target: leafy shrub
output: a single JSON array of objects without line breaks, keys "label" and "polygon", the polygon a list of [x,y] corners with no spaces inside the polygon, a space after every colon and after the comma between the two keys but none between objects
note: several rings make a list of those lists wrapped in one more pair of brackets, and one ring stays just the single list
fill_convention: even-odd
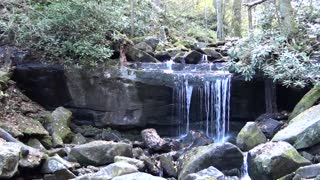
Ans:
[{"label": "leafy shrub", "polygon": [[[112,54],[111,45],[112,41],[117,40],[129,33],[131,25],[130,22],[129,5],[128,1],[118,0],[109,1],[89,0],[58,0],[47,3],[33,3],[30,1],[21,4],[18,0],[5,0],[3,8],[6,12],[6,16],[0,17],[0,30],[2,33],[0,37],[0,41],[11,42],[22,47],[26,47],[37,51],[41,51],[44,58],[51,60],[57,60],[69,64],[75,64],[81,66],[97,66],[97,64],[107,61]],[[135,35],[141,35],[148,32],[149,28],[146,24],[150,21],[148,14],[148,1],[138,1],[135,16]],[[10,37],[11,33],[15,37]]]}]

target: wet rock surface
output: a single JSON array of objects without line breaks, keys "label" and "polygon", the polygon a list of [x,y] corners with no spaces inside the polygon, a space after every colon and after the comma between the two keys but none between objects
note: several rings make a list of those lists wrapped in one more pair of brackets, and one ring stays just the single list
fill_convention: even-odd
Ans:
[{"label": "wet rock surface", "polygon": [[248,151],[258,145],[266,142],[267,140],[267,139],[261,130],[260,130],[255,122],[247,122],[247,123],[242,129],[239,133],[237,137],[237,145],[240,149],[244,151]]},{"label": "wet rock surface", "polygon": [[269,143],[262,144],[256,147],[249,151],[248,159],[249,175],[254,179],[267,180],[280,178],[296,170],[300,167],[311,164],[311,162],[300,155],[296,149],[287,142],[267,142]]},{"label": "wet rock surface", "polygon": [[203,169],[213,166],[222,171],[224,170],[239,169],[241,168],[243,161],[243,157],[242,153],[239,148],[232,144],[228,143],[224,143],[222,144],[212,144],[208,146],[203,146],[195,148],[188,152],[182,157],[180,157],[179,162],[179,180],[183,180],[188,174],[195,173]]},{"label": "wet rock surface", "polygon": [[320,105],[317,105],[303,112],[297,116],[289,122],[288,126],[281,130],[273,137],[272,141],[284,141],[288,142],[293,145],[296,149],[301,149],[310,147],[320,142]]},{"label": "wet rock surface", "polygon": [[132,146],[128,144],[124,143],[119,143],[104,141],[94,141],[89,143],[73,147],[70,151],[70,158],[74,159],[75,160],[82,165],[94,165],[96,166],[109,164],[109,163],[113,162],[115,156],[119,156],[132,157]]}]

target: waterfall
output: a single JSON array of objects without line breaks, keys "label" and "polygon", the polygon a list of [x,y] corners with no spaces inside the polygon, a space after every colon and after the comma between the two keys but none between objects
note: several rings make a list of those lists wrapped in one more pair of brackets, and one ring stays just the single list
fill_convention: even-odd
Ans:
[{"label": "waterfall", "polygon": [[189,132],[190,128],[190,106],[192,94],[193,88],[193,86],[188,84],[188,83],[187,79],[185,82],[186,94],[187,113],[187,117],[186,117],[187,119],[186,132]]},{"label": "waterfall", "polygon": [[243,156],[243,164],[241,170],[241,180],[251,180],[251,179],[248,173],[248,165],[247,161],[248,157],[248,152],[245,152]]},{"label": "waterfall", "polygon": [[[202,83],[194,85],[187,79],[182,80],[184,81],[178,83],[174,90],[175,97],[176,111],[180,122],[179,129],[179,135],[182,136],[189,132],[190,128],[190,121],[199,122],[204,122],[199,124],[199,128],[194,130],[199,130],[205,133],[206,135],[215,139],[215,142],[224,142],[226,138],[229,128],[230,93],[231,79],[231,74],[227,74],[223,76],[219,76],[213,80],[201,82]],[[199,107],[191,109],[191,104],[196,103]],[[198,95],[193,96],[193,92],[198,93]],[[192,117],[192,113],[197,114]],[[192,112],[197,111],[199,112]]]},{"label": "waterfall", "polygon": [[164,71],[164,72],[169,73],[173,73],[172,65],[174,64],[173,60],[170,60],[165,62],[167,70],[166,68]]}]

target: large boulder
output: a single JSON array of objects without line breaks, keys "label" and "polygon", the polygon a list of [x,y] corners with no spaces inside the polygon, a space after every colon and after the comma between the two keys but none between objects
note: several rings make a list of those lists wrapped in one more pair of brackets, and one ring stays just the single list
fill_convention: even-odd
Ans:
[{"label": "large boulder", "polygon": [[114,161],[115,162],[124,162],[135,166],[139,168],[140,169],[144,169],[145,167],[145,165],[143,161],[137,159],[121,156],[115,156]]},{"label": "large boulder", "polygon": [[73,168],[75,165],[65,160],[58,155],[54,155],[53,157],[50,157],[43,163],[41,171],[42,173],[47,174],[55,173],[57,171],[61,170],[65,170]]},{"label": "large boulder", "polygon": [[179,158],[179,180],[184,180],[188,174],[195,173],[208,167],[213,166],[220,170],[220,171],[236,169],[240,169],[242,165],[243,161],[243,155],[239,148],[232,144],[228,143],[219,143],[215,144],[211,144],[211,145],[194,148],[183,156]]},{"label": "large boulder", "polygon": [[159,157],[160,165],[163,170],[164,174],[170,177],[177,177],[177,171],[176,164],[173,158],[173,153],[164,153],[166,154],[161,154]]},{"label": "large boulder", "polygon": [[267,140],[265,136],[258,127],[256,123],[254,122],[247,122],[246,124],[239,133],[237,137],[237,145],[241,150],[246,151],[247,151],[258,145],[266,142]]},{"label": "large boulder", "polygon": [[189,174],[185,179],[186,180],[203,180],[208,179],[221,180],[225,180],[225,177],[223,173],[214,167],[210,166],[209,168],[202,170],[196,173]]},{"label": "large boulder", "polygon": [[97,179],[110,180],[114,178],[115,177],[127,174],[138,172],[138,168],[136,166],[123,162],[117,162],[112,164],[111,164],[99,170],[98,172],[85,175],[78,177],[75,179],[80,180]]},{"label": "large boulder", "polygon": [[73,164],[61,158],[60,156],[56,155],[52,157],[51,157],[46,160],[42,166],[41,172],[45,174],[51,174],[57,179],[72,179],[76,177],[69,169],[74,168],[75,166],[75,164]]},{"label": "large boulder", "polygon": [[151,129],[146,129],[141,132],[141,134],[143,141],[149,150],[150,149],[152,151],[170,151],[170,147],[169,146],[166,142],[165,140],[160,137],[155,129],[149,128]]},{"label": "large boulder", "polygon": [[264,133],[267,138],[271,138],[280,130],[283,125],[283,123],[274,119],[270,118],[264,118],[257,122],[257,124],[260,130]]},{"label": "large boulder", "polygon": [[105,165],[113,162],[115,156],[121,156],[132,157],[132,146],[128,144],[124,143],[119,143],[104,141],[94,141],[89,143],[81,145],[76,146],[70,150],[70,157],[78,162],[82,165],[92,165],[96,166]]},{"label": "large boulder", "polygon": [[0,145],[1,146],[0,151],[0,178],[10,178],[14,176],[18,169],[19,162],[20,158],[21,148],[16,148],[18,147],[14,146],[11,145],[15,143],[4,143]]},{"label": "large boulder", "polygon": [[141,42],[139,43],[135,45],[134,44],[134,48],[138,49],[145,52],[153,52],[154,50],[150,45],[145,42]]},{"label": "large boulder", "polygon": [[129,48],[126,54],[128,58],[129,61],[136,62],[146,62],[155,63],[159,61],[157,59],[153,57],[149,54],[148,53],[132,47],[130,48]]},{"label": "large boulder", "polygon": [[248,169],[250,177],[254,180],[265,180],[276,179],[293,172],[300,167],[311,164],[309,163],[311,162],[304,158],[298,153],[296,149],[286,142],[267,142],[269,143],[262,144],[256,147],[249,151],[248,158]]},{"label": "large boulder", "polygon": [[129,174],[116,177],[111,180],[166,180],[166,179],[161,177],[153,176],[149,174],[141,172],[135,172],[137,173],[133,173]]},{"label": "large boulder", "polygon": [[15,137],[27,136],[30,137],[43,137],[49,135],[48,131],[44,128],[40,122],[29,117],[16,113],[12,113],[9,118],[9,119],[4,118],[0,120],[0,127],[4,129],[14,136]]},{"label": "large boulder", "polygon": [[320,164],[312,164],[314,165],[304,166],[306,167],[301,167],[298,169],[297,170],[294,174],[293,180],[297,180],[306,179],[316,178],[319,174],[320,176]]},{"label": "large boulder", "polygon": [[189,147],[186,149],[190,149],[195,147],[208,145],[213,143],[214,142],[212,138],[210,138],[203,133],[198,131],[190,130],[187,134],[187,135],[182,138],[181,141],[182,146],[187,147]]},{"label": "large boulder", "polygon": [[307,110],[300,114],[290,121],[289,125],[283,129],[278,132],[273,138],[272,141],[284,141],[288,142],[293,145],[296,149],[301,149],[310,147],[320,142],[320,105],[317,105]]},{"label": "large boulder", "polygon": [[188,53],[185,57],[185,63],[188,64],[197,64],[204,60],[204,55],[201,53],[197,51],[192,51]]},{"label": "large boulder", "polygon": [[204,48],[200,50],[203,52],[208,56],[208,60],[211,62],[216,61],[214,60],[219,60],[223,58],[221,54],[217,52],[214,48]]},{"label": "large boulder", "polygon": [[58,146],[62,146],[65,140],[66,141],[72,134],[72,132],[69,126],[72,116],[72,112],[69,110],[63,107],[58,107],[58,108],[54,110],[51,114],[44,114],[43,120],[46,128],[50,133],[53,139],[53,146],[57,147]]}]

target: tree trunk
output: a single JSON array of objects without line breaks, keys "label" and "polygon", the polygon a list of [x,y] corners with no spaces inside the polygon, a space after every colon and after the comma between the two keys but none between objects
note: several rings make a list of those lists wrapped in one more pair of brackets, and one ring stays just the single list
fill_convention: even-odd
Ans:
[{"label": "tree trunk", "polygon": [[232,8],[233,10],[232,25],[234,36],[239,37],[243,36],[242,35],[241,33],[242,29],[242,15],[241,10],[242,4],[242,0],[233,0],[233,8]]},{"label": "tree trunk", "polygon": [[294,19],[294,14],[293,9],[291,4],[291,0],[277,0],[277,6],[279,13],[280,17],[280,21],[281,25],[280,26],[282,33],[286,35],[287,36],[289,36],[295,33],[297,29]]},{"label": "tree trunk", "polygon": [[223,16],[224,18],[223,11],[223,0],[216,0],[216,6],[217,22],[217,36],[218,40],[224,40],[225,36],[224,31]]},{"label": "tree trunk", "polygon": [[134,30],[135,32],[134,25],[134,0],[130,0],[130,11],[131,25],[131,34],[130,34],[132,38],[134,35]]}]

